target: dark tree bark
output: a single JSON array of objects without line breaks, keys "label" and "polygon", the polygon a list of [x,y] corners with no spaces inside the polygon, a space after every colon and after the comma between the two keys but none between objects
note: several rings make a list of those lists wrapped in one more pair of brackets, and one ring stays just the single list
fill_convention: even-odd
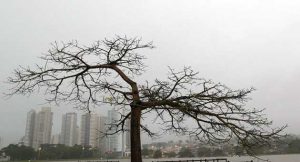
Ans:
[{"label": "dark tree bark", "polygon": [[[143,131],[151,136],[156,135],[141,122],[142,116],[149,112],[156,113],[156,120],[162,121],[161,126],[165,126],[164,130],[196,137],[198,140],[210,143],[223,143],[235,138],[251,155],[251,149],[253,146],[269,144],[269,142],[281,137],[281,133],[285,126],[277,128],[271,128],[272,122],[263,116],[263,110],[252,108],[245,108],[245,104],[249,99],[248,95],[254,90],[253,88],[237,90],[233,90],[222,84],[213,82],[197,77],[198,73],[187,67],[180,71],[176,71],[170,68],[169,75],[165,81],[156,79],[153,84],[145,83],[147,84],[136,83],[133,77],[143,74],[145,65],[143,64],[144,56],[137,53],[140,49],[153,48],[152,43],[142,44],[140,39],[123,37],[117,37],[114,39],[107,39],[97,42],[89,47],[85,46],[80,46],[77,42],[63,43],[54,43],[51,49],[41,58],[45,61],[45,65],[36,65],[35,69],[22,67],[15,70],[15,76],[9,78],[8,81],[13,87],[8,95],[23,94],[29,94],[35,91],[42,91],[46,92],[48,101],[57,103],[62,102],[67,103],[71,103],[75,106],[90,111],[90,107],[105,104],[109,104],[126,110],[119,120],[110,124],[109,130],[114,130],[114,132],[108,131],[102,134],[109,135],[125,131],[131,131],[131,162],[141,162],[141,145],[140,132]],[[126,129],[125,124],[125,120],[131,120],[131,126],[130,130]],[[185,119],[191,119],[194,123],[191,125],[185,122]]]},{"label": "dark tree bark", "polygon": [[130,129],[131,137],[131,161],[133,162],[138,161],[136,162],[141,162],[142,160],[141,151],[141,147],[140,130],[140,126],[141,114],[141,110],[140,108],[135,106],[131,106],[131,114],[132,112],[131,119],[131,131]]}]

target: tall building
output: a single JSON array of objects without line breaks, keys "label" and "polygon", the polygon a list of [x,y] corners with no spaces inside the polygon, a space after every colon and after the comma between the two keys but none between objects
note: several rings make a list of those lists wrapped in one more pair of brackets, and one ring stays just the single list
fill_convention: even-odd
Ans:
[{"label": "tall building", "polygon": [[126,119],[126,123],[125,126],[127,131],[125,133],[125,152],[130,152],[131,147],[131,143],[130,128],[130,122],[131,122],[129,118],[127,121]]},{"label": "tall building", "polygon": [[98,147],[100,151],[100,154],[103,155],[108,151],[107,140],[107,136],[105,136],[105,133],[107,129],[107,124],[106,124],[108,119],[107,118],[106,116],[100,116],[99,130],[98,135],[99,145]]},{"label": "tall building", "polygon": [[92,147],[97,147],[98,145],[98,138],[100,117],[96,114],[91,114],[90,119],[90,131],[89,136],[90,134],[89,141],[89,145]]},{"label": "tall building", "polygon": [[83,114],[81,117],[81,124],[80,129],[81,127],[80,134],[80,144],[84,146],[88,146],[89,144],[90,124],[90,114]]},{"label": "tall building", "polygon": [[52,135],[51,139],[51,143],[49,144],[61,144],[60,141],[60,134],[54,134],[56,135]]},{"label": "tall building", "polygon": [[[117,151],[120,150],[119,147],[119,142],[118,144],[119,140],[120,134],[114,134],[107,137],[107,150],[111,152]],[[112,124],[116,122],[118,119],[118,113],[114,110],[109,110],[108,113],[107,122],[108,124]],[[112,133],[117,130],[112,129],[111,132],[107,132],[110,133]]]},{"label": "tall building", "polygon": [[77,126],[76,131],[77,136],[77,140],[76,144],[80,145],[81,144],[81,140],[80,127]]},{"label": "tall building", "polygon": [[36,115],[34,127],[33,146],[33,148],[37,149],[39,148],[41,144],[50,144],[51,140],[51,134],[52,126],[53,114],[50,107],[43,107],[41,111],[39,111]]},{"label": "tall building", "polygon": [[62,116],[62,124],[60,138],[60,144],[64,144],[68,146],[72,146],[76,144],[77,144],[78,133],[77,130],[77,114],[73,112],[74,113],[67,113]]},{"label": "tall building", "polygon": [[1,136],[0,137],[0,149],[2,149],[3,140]]},{"label": "tall building", "polygon": [[85,146],[98,147],[98,133],[100,118],[97,114],[92,114],[89,113],[82,115],[81,120],[81,124],[80,137],[81,145]]},{"label": "tall building", "polygon": [[27,114],[26,128],[25,128],[24,145],[26,146],[33,147],[33,143],[34,131],[35,124],[36,112],[35,110],[30,110]]},{"label": "tall building", "polygon": [[108,147],[107,138],[104,133],[106,131],[107,127],[106,122],[107,124],[107,117],[103,116],[100,116],[96,114],[87,114],[89,113],[82,115],[81,120],[80,139],[80,144],[84,146],[88,146],[96,148],[98,148],[101,155],[104,155],[107,151],[108,153]]}]

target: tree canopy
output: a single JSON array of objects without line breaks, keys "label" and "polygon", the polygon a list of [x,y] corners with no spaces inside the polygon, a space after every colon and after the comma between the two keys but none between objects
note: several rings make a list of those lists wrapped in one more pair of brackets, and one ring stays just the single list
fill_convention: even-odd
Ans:
[{"label": "tree canopy", "polygon": [[13,161],[20,160],[27,160],[34,159],[36,154],[36,153],[33,148],[21,145],[10,144],[6,147],[5,147],[0,150],[0,154],[2,152],[6,153],[4,154],[11,157],[9,158]]},{"label": "tree canopy", "polygon": [[192,152],[189,148],[184,147],[179,151],[178,155],[179,153],[179,157],[194,157],[193,153]]},{"label": "tree canopy", "polygon": [[[141,162],[140,128],[153,137],[153,132],[139,121],[146,115],[151,112],[156,114],[156,119],[163,121],[164,130],[197,137],[200,140],[212,143],[219,143],[226,142],[233,138],[237,139],[240,144],[248,150],[255,145],[264,145],[280,136],[280,132],[286,127],[272,128],[272,122],[265,117],[262,109],[246,108],[245,104],[249,99],[249,94],[254,90],[253,88],[234,90],[220,83],[216,83],[198,76],[198,72],[193,71],[189,66],[178,71],[169,67],[169,73],[166,80],[156,79],[152,82],[140,83],[135,82],[136,77],[142,75],[145,71],[144,60],[145,56],[139,53],[143,49],[149,49],[153,48],[152,42],[144,43],[140,39],[116,36],[115,38],[96,42],[90,46],[79,45],[77,41],[66,43],[53,43],[49,51],[41,59],[46,62],[41,65],[37,65],[33,68],[27,67],[20,67],[15,70],[15,75],[9,78],[9,83],[14,84],[10,94],[29,94],[41,90],[47,93],[49,102],[70,102],[75,106],[89,111],[91,107],[96,107],[102,104],[110,104],[127,110],[125,114],[121,114],[121,119],[112,123],[110,129],[114,128],[114,133],[122,131],[129,131],[124,126],[126,120],[131,120],[131,141],[132,161]],[[187,120],[193,121],[195,125],[188,124]],[[108,136],[112,132],[108,130]]]}]

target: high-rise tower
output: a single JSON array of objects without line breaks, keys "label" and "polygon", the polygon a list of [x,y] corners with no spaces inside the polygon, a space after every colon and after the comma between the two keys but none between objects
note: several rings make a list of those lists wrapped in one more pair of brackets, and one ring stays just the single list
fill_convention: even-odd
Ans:
[{"label": "high-rise tower", "polygon": [[63,144],[68,146],[72,146],[76,144],[77,144],[77,136],[78,138],[77,129],[77,114],[73,112],[74,113],[67,113],[63,115],[62,120],[62,124],[60,138],[60,144]]},{"label": "high-rise tower", "polygon": [[2,137],[0,135],[0,149],[2,149],[2,145],[3,141]]},{"label": "high-rise tower", "polygon": [[[114,134],[109,136],[108,135],[107,142],[107,147],[108,151],[109,151],[113,152],[118,150],[119,148],[119,143],[118,145],[119,139],[120,134]],[[112,124],[116,122],[118,117],[118,113],[114,110],[109,110],[108,113],[107,122],[108,124]],[[111,132],[107,132],[109,133],[113,133],[113,131],[116,131],[112,129]]]},{"label": "high-rise tower", "polygon": [[130,134],[131,136],[130,131],[130,121],[131,123],[130,118],[126,120],[126,122],[125,126],[127,131],[125,133],[125,152],[130,152],[131,148],[131,138]]},{"label": "high-rise tower", "polygon": [[89,113],[82,115],[81,120],[80,139],[80,144],[84,146],[89,146],[94,148],[98,148],[101,155],[105,155],[103,154],[108,151],[108,147],[107,138],[104,134],[107,128],[107,124],[106,126],[107,121],[107,117],[103,116],[100,116],[96,114],[87,114]]},{"label": "high-rise tower", "polygon": [[98,134],[99,144],[98,148],[99,148],[101,154],[104,155],[104,153],[108,151],[107,147],[108,149],[107,136],[106,138],[105,133],[107,129],[107,117],[105,116],[100,116],[100,122]]},{"label": "high-rise tower", "polygon": [[86,146],[97,147],[98,145],[98,135],[100,119],[98,115],[96,114],[91,114],[87,113],[87,114],[82,115],[81,120],[81,129],[80,131],[81,145]]},{"label": "high-rise tower", "polygon": [[33,144],[33,148],[37,149],[39,148],[41,144],[50,144],[51,139],[51,135],[52,125],[53,114],[50,107],[43,107],[41,111],[39,111],[36,115],[34,129]]},{"label": "high-rise tower", "polygon": [[33,143],[34,131],[36,116],[36,111],[34,110],[30,110],[27,114],[26,129],[25,128],[24,144],[26,146],[33,147]]}]

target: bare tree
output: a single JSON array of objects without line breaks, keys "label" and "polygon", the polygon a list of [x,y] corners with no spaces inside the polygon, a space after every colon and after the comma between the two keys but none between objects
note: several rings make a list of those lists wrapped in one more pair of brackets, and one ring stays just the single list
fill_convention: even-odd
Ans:
[{"label": "bare tree", "polygon": [[[97,106],[105,103],[123,107],[124,108],[129,107],[130,111],[122,115],[120,119],[110,125],[116,128],[113,134],[125,130],[125,121],[130,118],[131,144],[131,162],[141,162],[141,148],[140,131],[143,130],[151,136],[153,132],[141,123],[142,116],[151,112],[156,114],[156,119],[163,121],[164,130],[187,134],[196,137],[200,140],[212,143],[220,143],[228,141],[233,138],[236,138],[240,144],[249,150],[253,145],[262,144],[268,144],[269,141],[280,137],[280,132],[286,127],[271,128],[271,121],[264,117],[263,110],[251,109],[246,109],[245,104],[248,99],[248,96],[254,89],[233,90],[220,83],[216,83],[197,77],[198,73],[187,67],[180,71],[169,68],[170,70],[169,75],[165,81],[156,79],[153,83],[137,84],[133,78],[144,73],[145,67],[143,63],[145,57],[137,52],[142,49],[153,48],[152,43],[142,43],[141,39],[122,37],[117,36],[116,38],[99,41],[89,47],[80,45],[76,42],[64,43],[54,43],[49,51],[41,58],[46,63],[42,65],[38,65],[34,68],[25,67],[21,67],[15,70],[15,75],[9,79],[9,83],[13,84],[10,95],[19,94],[30,94],[36,91],[42,90],[47,94],[49,102],[68,102],[72,103],[78,107],[89,110],[93,106]],[[194,126],[187,126],[186,119],[194,122]]]}]

